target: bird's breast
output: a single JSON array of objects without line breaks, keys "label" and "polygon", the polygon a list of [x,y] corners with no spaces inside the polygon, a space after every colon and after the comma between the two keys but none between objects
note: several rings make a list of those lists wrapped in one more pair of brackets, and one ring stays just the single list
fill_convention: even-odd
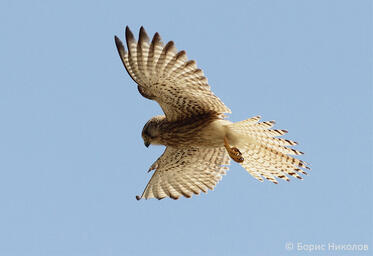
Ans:
[{"label": "bird's breast", "polygon": [[220,147],[224,145],[224,137],[227,133],[227,129],[226,125],[232,123],[228,120],[218,119],[210,120],[198,120],[194,122],[189,122],[171,125],[162,129],[162,144],[167,146],[180,147],[190,146],[207,147]]}]

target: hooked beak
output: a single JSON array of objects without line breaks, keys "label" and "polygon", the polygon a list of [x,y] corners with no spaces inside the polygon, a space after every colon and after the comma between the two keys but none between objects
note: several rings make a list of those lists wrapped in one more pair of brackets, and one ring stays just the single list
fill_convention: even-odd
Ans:
[{"label": "hooked beak", "polygon": [[144,142],[144,145],[147,147],[149,147],[150,143],[148,142]]}]

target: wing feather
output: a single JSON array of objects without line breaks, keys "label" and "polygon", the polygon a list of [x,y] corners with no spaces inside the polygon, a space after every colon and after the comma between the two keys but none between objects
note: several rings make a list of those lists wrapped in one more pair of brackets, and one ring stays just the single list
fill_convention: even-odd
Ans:
[{"label": "wing feather", "polygon": [[145,97],[157,101],[165,113],[167,120],[174,121],[209,112],[224,113],[231,113],[230,109],[216,96],[212,92],[205,76],[202,70],[198,68],[194,60],[188,60],[185,51],[178,52],[173,41],[169,41],[165,46],[157,32],[153,37],[150,44],[148,35],[143,27],[140,28],[138,43],[133,34],[128,27],[126,27],[125,34],[127,44],[128,52],[124,49],[123,43],[115,36],[115,40],[118,52],[128,73],[139,86],[140,93]]},{"label": "wing feather", "polygon": [[225,173],[226,167],[229,163],[229,157],[224,147],[220,148],[198,148],[194,147],[184,148],[179,148],[167,147],[165,151],[162,155],[152,166],[157,166],[153,175],[146,187],[142,195],[137,199],[144,198],[156,198],[161,199],[165,197],[169,197],[176,200],[182,196],[189,198],[194,194],[198,195],[202,191],[206,193],[209,189],[213,190],[216,185]]},{"label": "wing feather", "polygon": [[[139,34],[139,41],[137,45],[137,53],[138,67],[139,73],[143,73],[145,78],[149,76],[148,74],[148,70],[145,68],[147,62],[149,50],[149,38],[145,31],[141,26]],[[146,80],[146,83],[150,82]]]}]

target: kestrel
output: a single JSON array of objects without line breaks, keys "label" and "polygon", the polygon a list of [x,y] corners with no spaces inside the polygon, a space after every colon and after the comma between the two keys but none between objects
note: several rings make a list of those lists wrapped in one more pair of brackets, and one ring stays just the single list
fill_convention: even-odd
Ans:
[{"label": "kestrel", "polygon": [[128,52],[119,38],[115,36],[115,42],[121,59],[127,71],[133,80],[137,83],[140,94],[146,98],[157,101],[165,115],[155,116],[146,123],[142,131],[142,137],[147,148],[150,144],[167,146],[164,152],[151,166],[148,172],[155,170],[151,178],[141,196],[136,196],[137,200],[152,198],[161,199],[167,197],[177,199],[182,196],[189,198],[194,194],[198,195],[202,191],[206,193],[208,189],[212,190],[226,172],[231,159],[238,163],[244,168],[255,178],[261,182],[265,178],[277,184],[276,177],[289,181],[288,175],[301,179],[299,173],[307,174],[303,169],[309,169],[307,163],[291,156],[304,154],[289,147],[298,144],[293,141],[276,137],[286,134],[286,130],[271,129],[275,121],[259,122],[261,116],[256,116],[243,121],[234,123],[226,119],[225,113],[231,113],[230,109],[211,91],[206,78],[201,69],[198,69],[195,61],[187,59],[185,51],[177,51],[173,41],[163,44],[157,32],[151,41],[142,26],[140,29],[138,43],[127,26],[125,33]]}]

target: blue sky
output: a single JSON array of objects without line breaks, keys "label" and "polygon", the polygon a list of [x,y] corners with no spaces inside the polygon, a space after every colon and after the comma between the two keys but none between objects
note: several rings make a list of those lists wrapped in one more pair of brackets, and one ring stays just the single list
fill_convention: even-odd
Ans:
[{"label": "blue sky", "polygon": [[[282,255],[330,255],[331,251],[308,252],[285,249],[285,243],[322,244],[368,244],[369,249],[355,255],[372,255],[373,246],[372,195],[372,5],[371,1],[316,0],[252,1],[151,1],[5,1],[0,2],[0,119],[0,255]],[[162,152],[162,147],[145,148],[140,135],[142,127],[149,118],[162,112],[157,104],[141,97],[119,59],[113,39],[114,34],[123,39],[126,24],[136,33],[142,24],[150,35],[158,31],[164,41],[174,40],[177,48],[186,50],[189,58],[194,59],[204,71],[214,92],[233,110],[229,120],[238,121],[260,114],[264,120],[277,120],[276,128],[289,130],[288,138],[300,142],[297,148],[306,153],[302,158],[312,165],[312,173],[302,181],[282,182],[278,185],[258,182],[235,162],[214,192],[185,200],[135,200],[135,195],[141,193],[150,177],[146,171]],[[334,255],[351,255],[351,251],[337,251]]]}]

